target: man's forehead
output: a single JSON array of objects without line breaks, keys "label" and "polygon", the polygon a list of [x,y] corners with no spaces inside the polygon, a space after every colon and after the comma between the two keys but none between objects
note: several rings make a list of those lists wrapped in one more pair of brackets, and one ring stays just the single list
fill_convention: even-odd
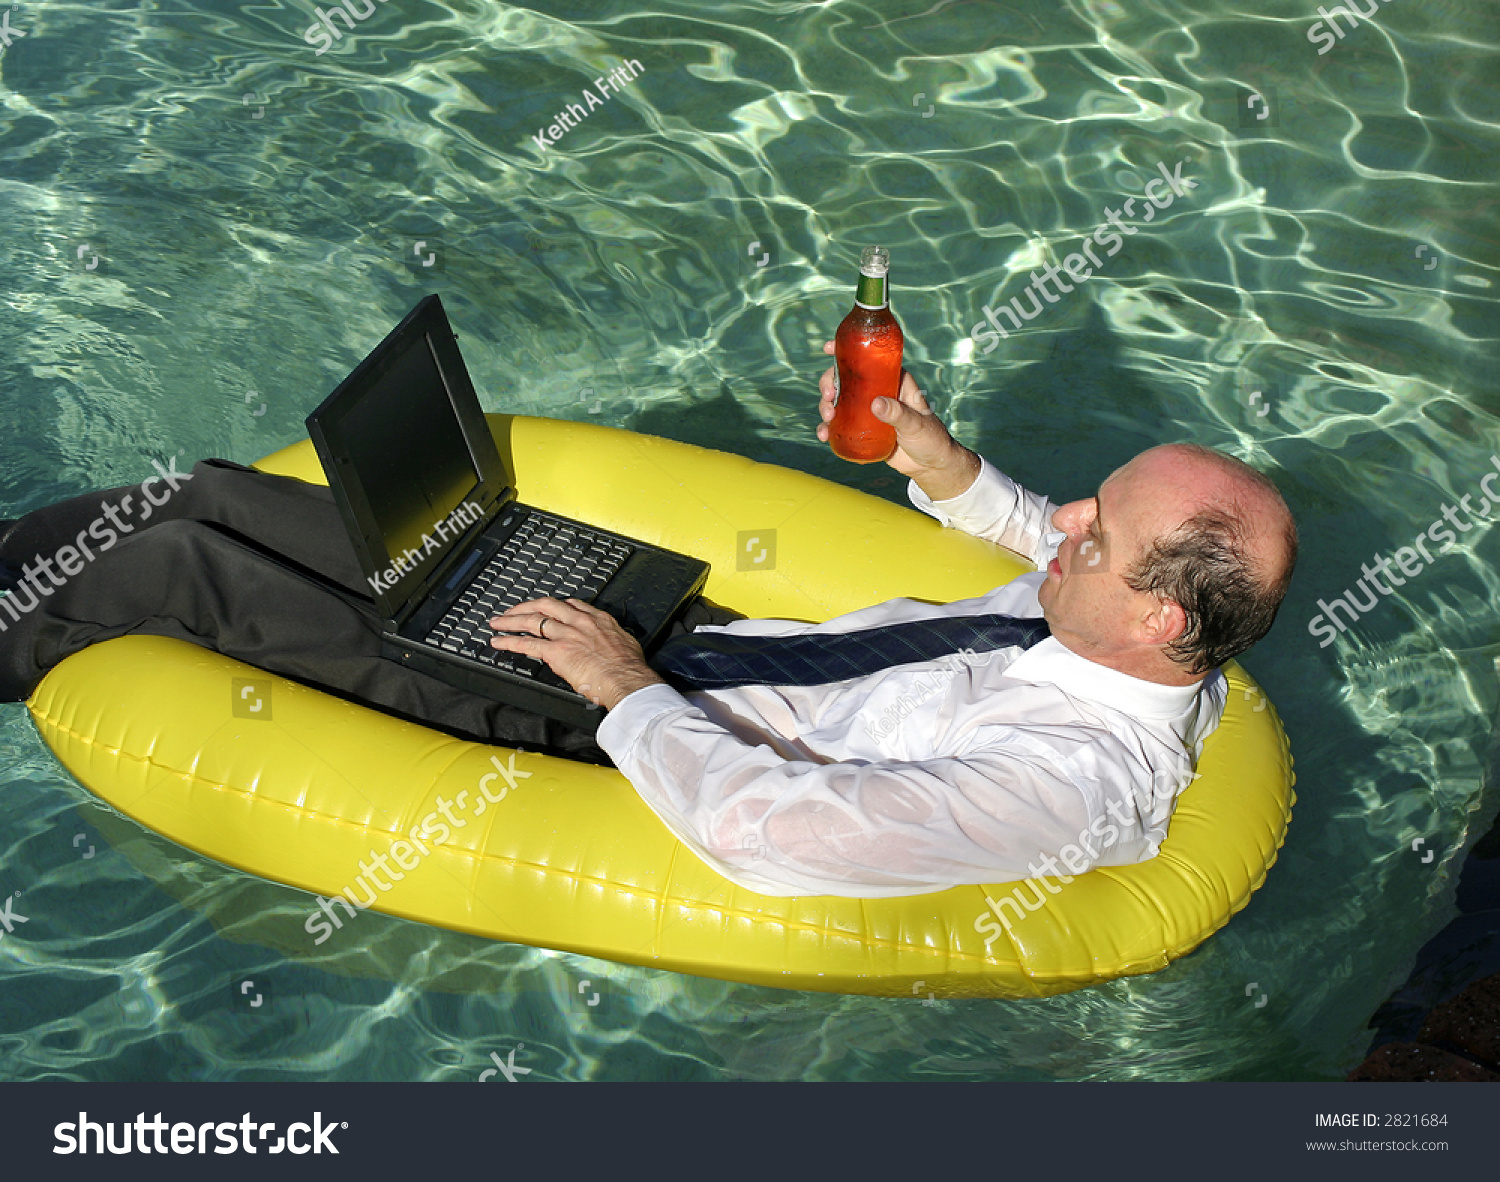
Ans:
[{"label": "man's forehead", "polygon": [[1118,487],[1122,479],[1128,480],[1130,475],[1128,471],[1141,458],[1138,456],[1113,471],[1102,480],[1096,491],[1096,499],[1103,503],[1106,498],[1106,489],[1111,488],[1110,498],[1117,496],[1120,491]]},{"label": "man's forehead", "polygon": [[1164,466],[1151,463],[1151,452],[1143,452],[1115,470],[1101,482],[1095,496],[1099,514],[1108,527],[1121,524],[1127,515],[1138,519],[1154,517],[1171,518],[1170,523],[1164,520],[1158,524],[1163,528],[1174,525],[1190,516],[1193,495],[1187,485],[1186,473],[1175,476],[1170,472],[1142,472],[1143,468]]}]

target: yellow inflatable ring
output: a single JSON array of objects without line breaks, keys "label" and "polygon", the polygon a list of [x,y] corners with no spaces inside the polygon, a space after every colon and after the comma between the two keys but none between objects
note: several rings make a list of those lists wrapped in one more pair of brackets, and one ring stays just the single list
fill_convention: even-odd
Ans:
[{"label": "yellow inflatable ring", "polygon": [[[684,849],[614,770],[461,741],[273,676],[186,642],[137,635],[89,647],[51,670],[27,703],[45,742],[80,783],[121,812],[183,846],[248,873],[330,897],[352,882],[372,851],[388,853],[444,798],[473,793],[483,776],[502,799],[441,844],[401,855],[418,866],[377,897],[378,911],[483,936],[704,976],[787,988],[906,997],[1041,997],[1160,968],[1191,951],[1244,907],[1276,858],[1294,804],[1290,752],[1276,713],[1238,664],[1229,665],[1229,706],[1179,803],[1159,857],[1139,865],[1093,870],[1048,895],[1037,882],[1020,889],[1046,901],[987,945],[989,907],[1021,884],[968,886],[907,898],[767,897],[733,886]],[[709,598],[749,615],[818,620],[895,596],[947,601],[981,593],[1023,572],[1020,564],[995,548],[907,509],[804,474],[662,439],[587,424],[490,415],[497,440],[511,452],[523,500],[710,560]],[[322,483],[324,475],[309,441],[269,456],[259,468]],[[736,570],[741,531],[776,532],[775,569]],[[269,688],[269,718],[236,717],[230,702],[235,678]],[[358,940],[357,931],[320,933],[310,898],[309,938]]]}]

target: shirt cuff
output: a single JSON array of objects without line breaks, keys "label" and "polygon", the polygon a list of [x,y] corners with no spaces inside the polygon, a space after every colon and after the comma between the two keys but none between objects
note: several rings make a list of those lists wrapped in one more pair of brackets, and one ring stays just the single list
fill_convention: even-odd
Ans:
[{"label": "shirt cuff", "polygon": [[980,535],[1013,512],[1019,495],[1015,483],[981,456],[980,472],[968,489],[954,497],[934,502],[913,480],[909,482],[908,495],[914,507],[934,517],[942,524]]},{"label": "shirt cuff", "polygon": [[667,711],[691,707],[690,703],[676,690],[664,683],[654,683],[629,694],[607,713],[598,728],[595,741],[618,767],[634,742],[643,732],[650,720]]}]

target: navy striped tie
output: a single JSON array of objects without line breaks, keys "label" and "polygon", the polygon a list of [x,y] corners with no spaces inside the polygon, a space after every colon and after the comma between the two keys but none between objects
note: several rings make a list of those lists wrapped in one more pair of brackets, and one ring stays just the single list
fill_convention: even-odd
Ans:
[{"label": "navy striped tie", "polygon": [[737,635],[723,632],[697,632],[674,637],[661,646],[651,660],[652,667],[680,689],[718,689],[745,685],[814,686],[855,678],[898,665],[935,660],[962,652],[985,652],[1012,646],[1030,647],[1051,635],[1044,619],[994,614],[920,620],[836,634],[816,633],[774,637]]}]

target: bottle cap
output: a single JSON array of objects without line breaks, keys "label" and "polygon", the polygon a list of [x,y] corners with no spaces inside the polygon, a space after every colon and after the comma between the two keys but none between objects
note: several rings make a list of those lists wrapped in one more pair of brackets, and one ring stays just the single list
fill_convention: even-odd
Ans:
[{"label": "bottle cap", "polygon": [[861,274],[872,277],[884,277],[888,275],[890,262],[889,250],[879,246],[871,246],[863,249],[860,265]]}]

